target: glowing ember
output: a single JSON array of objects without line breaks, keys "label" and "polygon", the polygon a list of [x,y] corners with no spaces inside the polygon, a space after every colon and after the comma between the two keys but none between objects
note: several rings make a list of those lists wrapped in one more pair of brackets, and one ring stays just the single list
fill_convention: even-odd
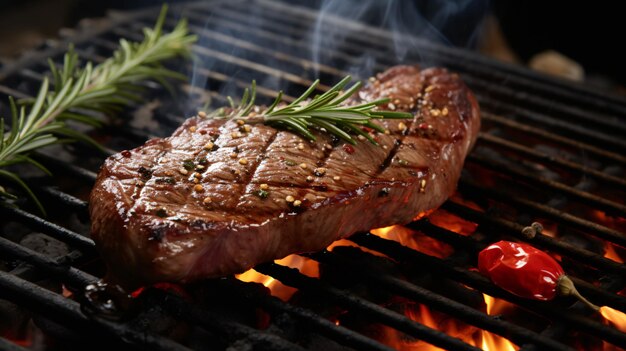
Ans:
[{"label": "glowing ember", "polygon": [[[241,274],[236,275],[236,278],[245,282],[254,282],[262,284],[270,290],[271,294],[285,301],[289,300],[298,289],[284,285],[279,281],[269,276],[260,273],[252,269],[251,269]],[[297,255],[290,255],[282,259],[275,261],[275,263],[297,269],[303,274],[312,277],[319,277],[319,267],[317,262],[313,261]]]},{"label": "glowing ember", "polygon": [[418,215],[414,217],[413,221],[417,221],[423,218],[428,216],[433,212],[436,210],[430,210],[428,211],[422,212],[418,214]]},{"label": "glowing ember", "polygon": [[466,199],[462,197],[462,195],[457,191],[448,199],[453,202],[475,210],[480,212],[484,212],[484,211],[479,205],[472,201]]},{"label": "glowing ember", "polygon": [[607,306],[601,306],[600,311],[601,315],[612,325],[617,329],[621,331],[626,333],[626,314],[622,312]]},{"label": "glowing ember", "polygon": [[73,293],[68,289],[67,288],[63,283],[62,286],[62,295],[67,298],[71,298],[73,295]]},{"label": "glowing ember", "polygon": [[626,218],[622,217],[614,216],[608,216],[605,212],[598,210],[593,210],[592,213],[596,220],[603,225],[616,230],[622,232],[626,231]]},{"label": "glowing ember", "polygon": [[551,237],[555,238],[558,234],[558,224],[556,223],[545,220],[540,220],[541,225],[542,223],[543,229],[541,232],[541,234]]}]

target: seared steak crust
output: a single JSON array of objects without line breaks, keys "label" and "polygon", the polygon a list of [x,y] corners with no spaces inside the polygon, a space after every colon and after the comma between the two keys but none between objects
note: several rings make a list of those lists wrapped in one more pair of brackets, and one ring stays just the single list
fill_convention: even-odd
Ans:
[{"label": "seared steak crust", "polygon": [[324,133],[317,133],[317,142],[308,142],[297,135],[261,124],[246,124],[233,120],[190,118],[168,138],[150,140],[143,146],[111,156],[102,167],[90,199],[92,234],[114,280],[129,288],[161,281],[184,282],[242,272],[256,264],[283,257],[289,254],[323,249],[333,241],[360,231],[409,222],[419,213],[440,206],[455,189],[465,157],[476,138],[480,123],[478,106],[472,94],[456,75],[439,68],[422,70],[413,66],[396,66],[379,75],[360,91],[358,99],[368,101],[388,95],[392,101],[382,109],[411,111],[416,116],[411,120],[387,120],[379,121],[390,133],[371,133],[381,146],[359,140],[356,147],[334,140]]}]

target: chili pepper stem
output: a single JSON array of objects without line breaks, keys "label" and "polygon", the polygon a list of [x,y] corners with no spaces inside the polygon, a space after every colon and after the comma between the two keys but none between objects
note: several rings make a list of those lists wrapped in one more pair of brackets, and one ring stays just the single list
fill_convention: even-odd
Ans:
[{"label": "chili pepper stem", "polygon": [[563,274],[558,280],[557,288],[560,295],[567,296],[575,296],[578,300],[582,302],[595,311],[599,311],[600,307],[594,304],[589,301],[578,292],[573,282],[570,278]]}]

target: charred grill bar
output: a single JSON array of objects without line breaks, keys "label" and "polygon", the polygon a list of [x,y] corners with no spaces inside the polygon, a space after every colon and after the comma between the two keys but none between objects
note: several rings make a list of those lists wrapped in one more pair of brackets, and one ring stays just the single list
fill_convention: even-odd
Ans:
[{"label": "charred grill bar", "polygon": [[[39,154],[36,158],[53,170],[55,178],[36,189],[52,214],[46,219],[30,208],[0,208],[4,224],[0,233],[0,303],[4,299],[32,313],[37,325],[60,339],[115,340],[120,346],[166,350],[198,349],[210,344],[257,349],[291,350],[337,343],[358,350],[390,350],[389,346],[342,323],[329,320],[328,309],[339,309],[374,324],[386,325],[406,335],[449,350],[476,350],[476,347],[416,321],[380,303],[380,295],[401,297],[412,303],[421,304],[465,323],[505,337],[526,350],[568,350],[577,346],[567,341],[573,333],[625,347],[626,335],[605,324],[585,307],[566,299],[542,303],[511,297],[473,270],[477,251],[494,241],[511,237],[559,254],[580,291],[595,302],[625,311],[626,265],[604,256],[604,245],[626,246],[626,236],[618,221],[626,216],[625,139],[626,101],[465,52],[412,38],[406,62],[443,65],[460,73],[481,102],[484,128],[458,188],[461,196],[480,208],[452,199],[442,209],[480,226],[472,235],[465,236],[424,219],[407,226],[453,249],[451,257],[439,258],[371,234],[357,234],[349,240],[361,247],[385,255],[384,259],[362,250],[345,248],[302,256],[319,263],[322,274],[317,279],[276,263],[261,264],[256,270],[295,288],[310,300],[308,304],[288,303],[270,295],[257,284],[241,282],[232,278],[206,282],[208,298],[189,298],[154,288],[145,292],[129,320],[111,320],[82,311],[79,303],[43,286],[62,286],[75,294],[102,275],[93,242],[86,236],[87,204],[84,200],[95,179],[95,171],[106,155],[74,148],[69,159],[59,154]],[[353,31],[343,44],[326,52],[334,64],[313,63],[306,32],[319,15],[313,10],[268,0],[256,0],[243,13],[231,2],[189,4],[182,14],[190,20],[190,29],[201,36],[200,45],[193,49],[200,59],[212,62],[211,66],[194,73],[207,81],[205,90],[180,83],[176,91],[204,100],[210,97],[214,108],[225,104],[224,89],[240,93],[253,77],[260,83],[259,94],[268,98],[276,95],[275,82],[281,81],[289,99],[307,85],[319,74],[325,83],[335,81],[365,53],[376,57],[375,72],[397,63],[387,32],[358,23],[326,19],[334,26]],[[140,39],[140,28],[152,25],[156,9],[130,14],[113,14],[107,28],[66,33],[61,42],[51,43],[13,64],[0,68],[0,92],[18,97],[32,97],[47,70],[46,57],[59,61],[68,41],[75,42],[81,58],[99,61],[117,47],[117,38]],[[143,128],[129,122],[118,128],[104,129],[93,134],[114,151],[135,146],[152,136],[169,135],[194,105],[179,101],[148,84],[148,103],[133,109],[147,109],[162,128]],[[543,330],[535,330],[497,316],[490,316],[472,303],[479,291],[510,302],[542,321]],[[14,242],[16,231],[39,231],[66,244],[71,250],[55,258]],[[559,225],[558,238],[539,233],[532,239],[521,234],[521,229],[535,219]],[[256,313],[269,313],[271,327],[261,328],[237,314]],[[170,332],[179,321],[184,321],[193,338],[178,338]],[[0,350],[23,350],[6,336],[0,338]],[[348,277],[352,285],[339,282],[335,276]],[[178,62],[179,67],[190,70],[191,64]],[[455,291],[442,291],[442,286],[455,287]],[[172,11],[168,26],[176,22]],[[224,304],[237,312],[223,311]],[[161,326],[156,320],[172,321]],[[138,117],[137,113],[119,121]]]}]

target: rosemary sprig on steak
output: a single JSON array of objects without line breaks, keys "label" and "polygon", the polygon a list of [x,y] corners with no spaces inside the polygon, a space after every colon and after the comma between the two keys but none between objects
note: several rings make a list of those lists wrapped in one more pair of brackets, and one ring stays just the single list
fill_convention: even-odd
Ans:
[{"label": "rosemary sprig on steak", "polygon": [[381,132],[386,130],[378,124],[373,122],[374,119],[408,119],[413,118],[412,113],[377,110],[378,106],[388,103],[391,99],[383,98],[370,102],[352,105],[340,104],[355,94],[363,84],[359,81],[343,92],[343,90],[351,80],[351,76],[346,76],[340,82],[324,93],[307,100],[319,84],[319,80],[315,81],[306,91],[292,102],[283,107],[279,107],[283,92],[281,91],[271,105],[259,115],[251,114],[256,98],[256,85],[254,80],[250,89],[245,89],[240,105],[236,107],[230,97],[229,99],[233,111],[221,117],[245,119],[249,122],[260,121],[272,126],[286,129],[297,133],[310,140],[316,140],[315,136],[311,132],[312,127],[336,136],[354,145],[356,142],[351,135],[361,135],[376,145],[378,143],[362,127],[366,127]]},{"label": "rosemary sprig on steak", "polygon": [[[88,61],[83,68],[79,66],[78,56],[71,47],[65,55],[62,67],[57,67],[51,59],[49,61],[54,89],[50,88],[49,78],[44,78],[36,98],[17,102],[10,97],[12,117],[10,130],[5,131],[5,120],[0,118],[0,176],[16,182],[30,195],[43,212],[43,208],[27,185],[14,173],[3,168],[16,164],[29,163],[50,174],[43,166],[28,156],[30,152],[49,145],[69,140],[82,140],[96,144],[86,136],[68,127],[66,121],[70,120],[97,127],[102,123],[95,117],[88,115],[84,111],[103,113],[109,113],[133,101],[140,100],[141,82],[147,80],[154,80],[167,87],[167,78],[186,79],[184,75],[164,68],[161,64],[164,60],[179,56],[187,56],[190,52],[190,45],[196,40],[196,36],[188,34],[186,21],[182,19],[170,33],[163,33],[162,28],[168,7],[163,6],[155,27],[144,29],[145,39],[141,42],[130,42],[124,39],[120,39],[120,47],[112,56],[97,66]],[[0,187],[0,196],[15,198],[1,187]]]}]

